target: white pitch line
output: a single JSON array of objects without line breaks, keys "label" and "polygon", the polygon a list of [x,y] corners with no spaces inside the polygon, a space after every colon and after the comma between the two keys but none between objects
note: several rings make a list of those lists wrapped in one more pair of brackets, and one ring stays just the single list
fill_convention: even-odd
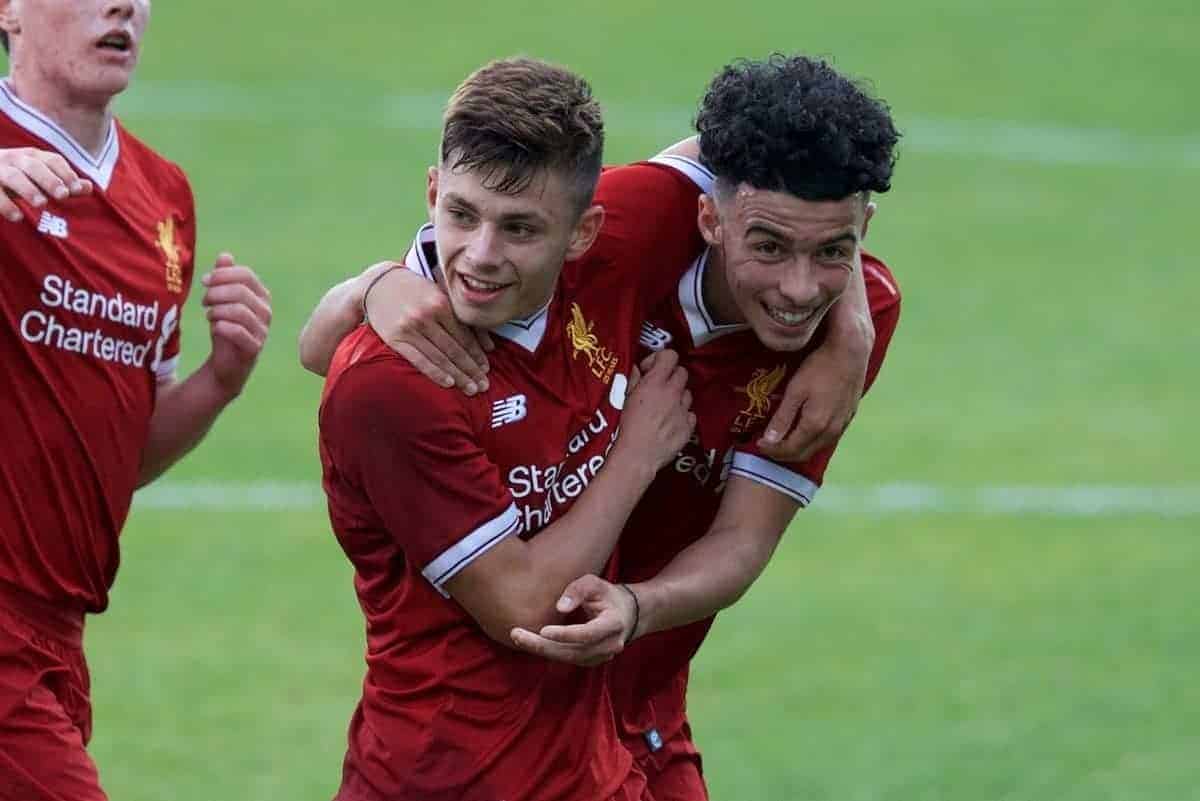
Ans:
[{"label": "white pitch line", "polygon": [[[139,82],[119,100],[118,111],[122,116],[167,119],[241,121],[259,124],[281,123],[317,127],[353,124],[371,128],[437,131],[447,95],[425,92],[365,96],[344,89],[327,91],[309,84],[283,84],[268,89],[209,82],[181,83]],[[898,115],[902,132],[901,152],[978,157],[1033,164],[1179,169],[1200,169],[1200,134],[1190,136],[1142,135],[1108,129],[1027,124],[1023,122]],[[634,131],[669,142],[690,132],[694,109],[679,107],[652,108],[605,103],[609,131]]]},{"label": "white pitch line", "polygon": [[[1040,516],[1080,518],[1114,515],[1137,515],[1167,518],[1200,517],[1200,486],[1142,487],[1089,485],[1057,487],[1011,486],[960,488],[898,483],[869,487],[826,486],[818,495],[811,508],[815,512],[843,515],[972,514],[987,516]],[[222,483],[162,481],[144,489],[135,496],[135,508],[166,510],[268,511],[316,510],[324,508],[324,496],[318,484],[301,482]]]}]

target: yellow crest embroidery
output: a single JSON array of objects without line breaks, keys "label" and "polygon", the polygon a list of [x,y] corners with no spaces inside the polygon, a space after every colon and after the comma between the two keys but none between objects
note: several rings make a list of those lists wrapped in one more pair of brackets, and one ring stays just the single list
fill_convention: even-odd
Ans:
[{"label": "yellow crest embroidery", "polygon": [[592,331],[594,324],[587,322],[578,304],[571,303],[571,319],[565,327],[573,349],[573,359],[582,353],[586,356],[592,373],[604,383],[609,384],[618,364],[619,357],[600,345],[598,338]]},{"label": "yellow crest embroidery", "polygon": [[183,276],[180,253],[176,241],[175,220],[169,217],[157,224],[158,246],[162,252],[165,260],[165,272],[166,284],[169,291],[177,294],[183,292]]},{"label": "yellow crest embroidery", "polygon": [[769,371],[764,368],[756,369],[745,387],[737,387],[737,391],[745,393],[748,399],[747,405],[736,417],[731,430],[736,433],[745,433],[755,428],[770,412],[772,404],[772,395],[787,373],[786,365],[782,364]]}]

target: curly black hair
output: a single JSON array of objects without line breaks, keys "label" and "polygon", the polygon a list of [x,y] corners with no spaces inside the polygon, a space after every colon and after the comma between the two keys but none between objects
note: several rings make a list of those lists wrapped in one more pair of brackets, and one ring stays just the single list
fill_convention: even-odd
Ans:
[{"label": "curly black hair", "polygon": [[837,200],[862,191],[887,192],[895,160],[894,148],[899,138],[887,105],[821,59],[775,53],[764,60],[739,60],[725,67],[712,81],[701,103],[696,121],[702,159],[726,187],[746,183],[758,189],[785,191],[810,201]]}]

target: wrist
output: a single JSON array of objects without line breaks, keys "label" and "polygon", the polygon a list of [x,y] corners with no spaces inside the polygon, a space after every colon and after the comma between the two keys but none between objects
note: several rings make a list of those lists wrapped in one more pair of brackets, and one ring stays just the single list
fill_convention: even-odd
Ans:
[{"label": "wrist", "polygon": [[207,390],[205,394],[209,404],[217,408],[222,408],[233,402],[242,392],[249,377],[249,372],[236,376],[223,375],[217,370],[211,355],[196,372],[203,378],[203,385]]},{"label": "wrist", "polygon": [[350,299],[354,302],[353,310],[356,321],[369,321],[368,305],[371,292],[384,277],[396,269],[400,269],[402,265],[396,262],[381,262],[370,267],[357,279],[355,296]]},{"label": "wrist", "polygon": [[628,584],[623,583],[618,585],[628,594],[632,601],[633,605],[633,619],[631,628],[623,643],[623,647],[627,647],[632,641],[638,637],[640,633],[639,628],[641,616],[640,613],[640,603],[638,593]]},{"label": "wrist", "polygon": [[622,439],[620,434],[614,445],[606,464],[611,466],[611,472],[621,476],[638,498],[649,488],[657,473],[657,466],[642,454],[637,452],[637,448],[630,446],[622,447]]}]

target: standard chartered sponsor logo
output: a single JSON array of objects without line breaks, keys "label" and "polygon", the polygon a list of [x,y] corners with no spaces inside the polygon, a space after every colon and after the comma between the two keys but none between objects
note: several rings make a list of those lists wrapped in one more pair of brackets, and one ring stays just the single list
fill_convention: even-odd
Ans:
[{"label": "standard chartered sponsor logo", "polygon": [[[134,330],[153,333],[158,329],[160,318],[159,303],[139,304],[126,299],[119,293],[107,295],[76,286],[63,277],[52,274],[44,278],[39,299],[43,306],[27,310],[20,320],[20,335],[28,342],[128,366],[143,367],[155,342],[142,335],[127,339],[110,336],[96,328],[79,327],[60,320],[58,310],[115,323]],[[155,365],[161,358],[161,351],[177,324],[178,306],[172,306],[161,318],[162,330],[157,343]]]},{"label": "standard chartered sponsor logo", "polygon": [[[569,439],[568,456],[556,464],[542,465],[520,465],[510,469],[507,480],[512,494],[518,505],[525,531],[536,531],[550,524],[554,517],[556,509],[571,502],[581,494],[603,466],[619,432],[619,425],[612,425],[603,409],[598,409],[587,424]],[[604,444],[603,450],[569,467],[572,456],[579,456],[590,444]]]}]

